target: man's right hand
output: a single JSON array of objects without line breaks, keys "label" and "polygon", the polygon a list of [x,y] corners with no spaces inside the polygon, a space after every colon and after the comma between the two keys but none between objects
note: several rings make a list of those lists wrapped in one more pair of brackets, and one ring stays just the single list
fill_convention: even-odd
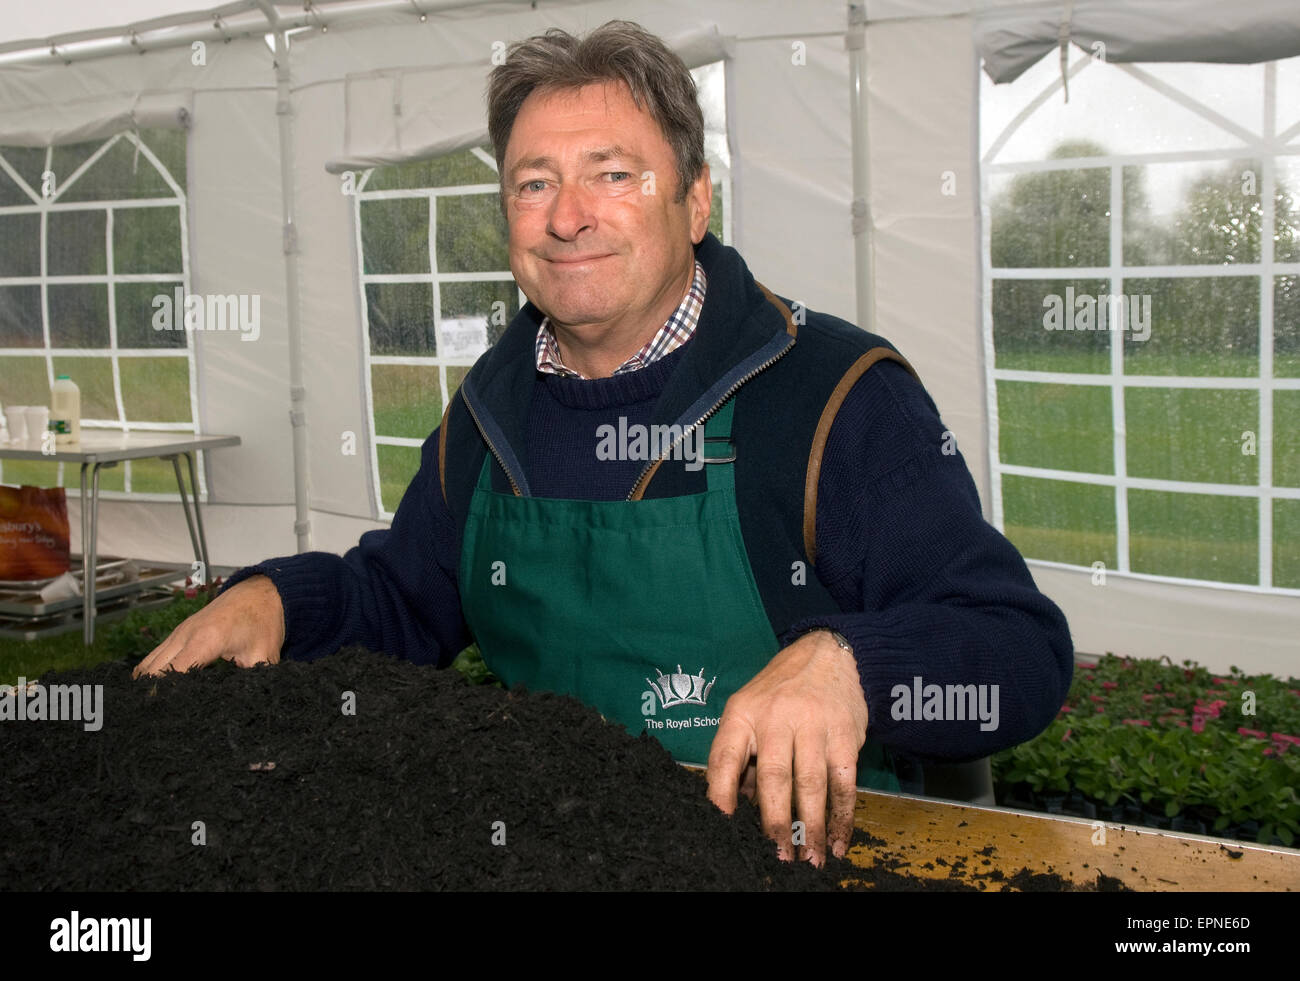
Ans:
[{"label": "man's right hand", "polygon": [[257,574],[226,590],[202,609],[185,620],[157,647],[135,667],[133,677],[159,674],[169,669],[183,672],[195,667],[205,666],[219,659],[231,660],[242,668],[262,663],[277,664],[285,636],[284,610],[279,594],[270,578]]}]

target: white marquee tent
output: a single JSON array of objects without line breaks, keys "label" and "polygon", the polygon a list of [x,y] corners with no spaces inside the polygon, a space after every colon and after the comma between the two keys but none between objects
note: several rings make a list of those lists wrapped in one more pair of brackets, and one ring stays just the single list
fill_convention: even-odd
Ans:
[{"label": "white marquee tent", "polygon": [[[347,0],[301,3],[243,0],[196,12],[188,0],[70,1],[9,11],[0,42],[0,401],[33,399],[63,363],[84,370],[91,425],[239,434],[242,445],[206,455],[201,473],[212,562],[228,567],[308,548],[344,551],[396,507],[386,489],[433,426],[391,394],[404,386],[444,400],[483,344],[483,319],[449,301],[465,283],[510,284],[505,267],[468,259],[438,237],[456,209],[492,199],[483,89],[494,58],[510,43],[555,25],[579,33],[614,18],[632,19],[665,38],[701,74],[726,236],[772,290],[875,329],[905,352],[933,395],[979,487],[987,517],[1022,545],[1039,586],[1067,611],[1078,650],[1195,659],[1212,667],[1300,674],[1300,373],[1295,369],[1300,262],[1292,232],[1300,223],[1300,11],[1291,0],[1157,0],[970,3],[965,0],[689,0]],[[1088,349],[1102,360],[1025,362],[999,323],[998,298],[1029,282],[1116,282],[1139,276],[1153,289],[1197,274],[1246,326],[1246,370],[1174,358],[1146,372],[1118,342]],[[1120,220],[1141,170],[1152,215],[1172,214],[1168,178],[1198,167],[1249,160],[1252,237],[1231,256],[1139,258],[1141,237]],[[1095,174],[1110,194],[1086,220],[1067,191],[1065,234],[1101,220],[1100,259],[1082,243],[1000,275],[995,195],[1043,185],[1043,175]],[[101,505],[100,553],[189,561],[180,503],[139,467]],[[125,303],[160,289],[259,298],[259,331],[158,334],[130,324]],[[172,266],[159,267],[130,224],[148,206],[177,215]],[[386,335],[415,288],[432,287],[431,325],[421,341]],[[466,175],[432,189],[412,185],[410,161],[453,159]],[[1200,432],[1141,433],[1139,415],[1174,407]],[[88,176],[100,162],[138,182],[106,204]],[[412,230],[428,244],[416,267],[382,243]],[[1066,484],[1110,503],[1053,508],[1052,488]],[[1042,413],[1016,414],[1030,385],[1059,387]],[[178,385],[186,411],[150,409],[152,392]],[[1034,429],[1073,415],[1089,422],[1051,439]],[[1085,151],[1053,147],[1067,138],[1102,144]],[[75,551],[80,503],[69,490]],[[66,327],[79,310],[94,328]],[[365,230],[382,219],[391,238]]]}]

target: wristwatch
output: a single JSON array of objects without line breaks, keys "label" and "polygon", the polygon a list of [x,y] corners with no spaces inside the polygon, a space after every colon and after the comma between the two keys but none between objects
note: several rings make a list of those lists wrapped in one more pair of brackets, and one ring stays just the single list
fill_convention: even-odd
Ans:
[{"label": "wristwatch", "polygon": [[846,651],[851,655],[856,656],[853,647],[845,637],[837,631],[831,630],[827,630],[840,648]]}]

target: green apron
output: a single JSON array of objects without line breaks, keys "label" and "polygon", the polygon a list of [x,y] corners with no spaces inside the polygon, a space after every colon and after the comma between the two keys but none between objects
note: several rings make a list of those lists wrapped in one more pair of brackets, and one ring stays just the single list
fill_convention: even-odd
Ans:
[{"label": "green apron", "polygon": [[[755,676],[780,649],[760,597],[743,542],[735,496],[733,456],[710,459],[705,467],[708,490],[701,494],[633,501],[589,501],[524,497],[491,490],[492,454],[487,454],[469,507],[459,571],[463,612],[486,664],[505,684],[572,695],[636,735],[645,730],[679,761],[705,765],[726,700]],[[879,746],[869,739],[859,755],[858,786],[897,791],[899,781]],[[734,397],[707,421],[704,447],[729,444]]]}]

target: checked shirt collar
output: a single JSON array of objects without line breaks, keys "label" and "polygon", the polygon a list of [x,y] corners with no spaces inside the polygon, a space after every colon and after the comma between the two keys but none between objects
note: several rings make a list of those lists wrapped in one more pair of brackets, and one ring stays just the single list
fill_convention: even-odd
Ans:
[{"label": "checked shirt collar", "polygon": [[[614,371],[614,375],[625,374],[645,367],[670,353],[688,341],[696,330],[705,295],[707,280],[703,267],[696,259],[692,284],[682,302],[650,341]],[[540,372],[582,379],[581,374],[564,365],[549,317],[542,320],[536,339],[536,368]]]}]

